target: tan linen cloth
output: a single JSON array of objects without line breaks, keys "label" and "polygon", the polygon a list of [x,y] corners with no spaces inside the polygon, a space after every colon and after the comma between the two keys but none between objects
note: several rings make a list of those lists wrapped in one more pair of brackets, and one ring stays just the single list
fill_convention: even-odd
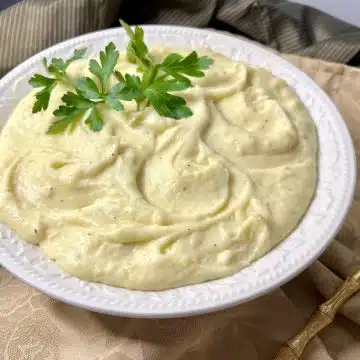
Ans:
[{"label": "tan linen cloth", "polygon": [[[188,318],[159,320],[129,319],[104,315],[76,308],[51,299],[17,280],[4,269],[0,269],[0,360],[201,360],[271,360],[280,345],[302,328],[311,314],[319,304],[332,295],[341,282],[360,266],[360,186],[345,225],[334,242],[321,258],[302,274],[280,289],[258,299],[218,313]],[[286,55],[286,57],[307,73],[326,90],[338,106],[349,126],[360,157],[360,70],[323,61]],[[333,323],[311,342],[304,355],[304,360],[360,360],[360,293],[349,300]]]}]

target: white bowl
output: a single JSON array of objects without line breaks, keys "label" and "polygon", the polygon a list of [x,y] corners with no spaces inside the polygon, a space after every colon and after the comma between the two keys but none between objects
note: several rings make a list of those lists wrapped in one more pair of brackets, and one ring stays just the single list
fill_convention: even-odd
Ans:
[{"label": "white bowl", "polygon": [[[319,175],[316,193],[309,209],[300,224],[292,234],[268,254],[233,276],[200,284],[165,291],[153,292],[134,291],[83,281],[63,273],[56,264],[44,256],[40,249],[20,239],[6,225],[0,225],[0,263],[16,276],[25,282],[50,296],[73,305],[104,313],[133,317],[174,317],[198,314],[226,308],[257,297],[287,282],[313,262],[331,242],[347,214],[354,192],[356,176],[356,163],[353,145],[347,128],[335,105],[313,81],[297,68],[273,53],[261,47],[240,39],[212,31],[170,26],[144,26],[146,40],[150,45],[165,44],[194,49],[206,47],[221,53],[235,60],[245,61],[269,69],[276,75],[284,79],[293,87],[308,109],[317,126],[319,142]],[[15,105],[30,89],[28,78],[35,72],[42,71],[41,61],[42,57],[68,57],[77,46],[88,46],[88,55],[95,55],[111,40],[121,49],[125,49],[127,37],[122,29],[117,28],[88,34],[56,45],[32,57],[17,67],[0,80],[0,101],[1,127],[5,124]]]}]

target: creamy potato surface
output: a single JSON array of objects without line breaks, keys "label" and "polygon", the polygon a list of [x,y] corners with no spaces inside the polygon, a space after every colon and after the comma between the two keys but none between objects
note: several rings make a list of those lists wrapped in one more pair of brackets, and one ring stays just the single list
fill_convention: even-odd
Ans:
[{"label": "creamy potato surface", "polygon": [[[120,287],[144,290],[161,290],[228,276],[235,273],[269,251],[295,228],[309,206],[316,184],[317,139],[315,127],[303,104],[285,82],[265,70],[232,61],[220,55],[204,50],[200,54],[209,56],[215,61],[203,78],[191,78],[194,86],[180,93],[192,110],[193,116],[179,120],[161,117],[150,107],[138,112],[132,102],[126,102],[126,111],[118,112],[103,105],[98,105],[105,124],[101,132],[93,132],[81,122],[72,132],[49,136],[46,131],[54,120],[53,111],[60,105],[62,95],[71,89],[62,84],[55,87],[48,110],[33,115],[34,91],[26,96],[18,105],[2,132],[0,144],[0,219],[13,229],[25,240],[37,245],[66,272],[79,278]],[[88,72],[88,60],[78,60],[70,65],[69,73],[72,77],[92,75]],[[131,73],[137,70],[121,54],[116,70]],[[151,55],[160,61],[172,50],[167,48],[152,48]]]}]

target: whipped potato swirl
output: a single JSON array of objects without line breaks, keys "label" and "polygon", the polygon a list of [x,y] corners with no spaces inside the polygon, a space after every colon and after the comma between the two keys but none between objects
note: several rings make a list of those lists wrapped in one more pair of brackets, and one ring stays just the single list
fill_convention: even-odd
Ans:
[{"label": "whipped potato swirl", "polygon": [[[233,274],[268,252],[294,229],[304,214],[311,200],[316,184],[317,140],[315,127],[303,104],[285,82],[262,69],[232,61],[219,54],[204,50],[198,52],[216,60],[203,78],[192,79],[193,87],[181,93],[194,113],[192,117],[179,120],[160,117],[151,107],[137,112],[135,104],[128,102],[126,111],[120,112],[99,106],[105,125],[101,132],[93,132],[81,123],[71,132],[60,135],[47,135],[46,131],[54,118],[52,112],[60,105],[62,95],[70,89],[63,85],[54,88],[48,111],[32,114],[34,91],[26,96],[18,105],[2,132],[0,143],[0,219],[9,225],[25,240],[37,245],[66,272],[83,279],[131,289],[159,290],[197,283]],[[72,77],[91,76],[87,69],[87,61],[79,60],[70,65],[69,73]],[[117,67],[120,72],[135,73],[136,68],[121,54]],[[151,49],[151,55],[160,60],[174,49],[160,48]]]}]

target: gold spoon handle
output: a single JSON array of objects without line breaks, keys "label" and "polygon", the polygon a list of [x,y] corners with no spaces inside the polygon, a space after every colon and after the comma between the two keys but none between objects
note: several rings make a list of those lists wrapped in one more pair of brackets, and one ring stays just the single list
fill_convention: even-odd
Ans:
[{"label": "gold spoon handle", "polygon": [[360,269],[350,277],[346,279],[338,290],[329,300],[322,304],[309,321],[302,331],[280,348],[280,349],[274,360],[299,360],[305,348],[312,338],[314,338],[318,333],[332,322],[339,308],[352,296],[360,290]]}]

